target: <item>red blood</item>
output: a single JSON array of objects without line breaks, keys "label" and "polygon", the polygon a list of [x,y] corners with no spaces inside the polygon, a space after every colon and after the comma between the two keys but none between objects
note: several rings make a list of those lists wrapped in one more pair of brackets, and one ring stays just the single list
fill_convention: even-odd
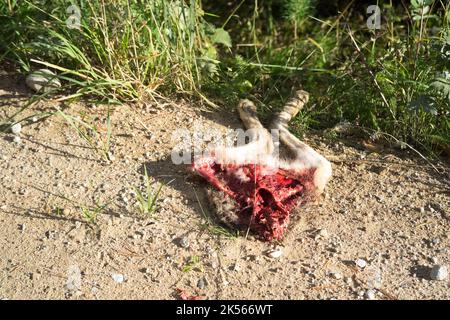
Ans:
[{"label": "red blood", "polygon": [[184,290],[179,288],[175,289],[177,290],[178,295],[181,300],[202,300],[202,297],[194,295],[191,295]]},{"label": "red blood", "polygon": [[193,169],[215,187],[225,193],[236,201],[238,209],[236,213],[240,224],[247,226],[268,241],[282,238],[289,222],[289,213],[304,197],[307,191],[311,190],[313,186],[312,180],[315,168],[301,172],[279,168],[274,169],[261,165],[245,164],[241,165],[231,164],[217,164],[212,157],[198,159],[194,164]]}]

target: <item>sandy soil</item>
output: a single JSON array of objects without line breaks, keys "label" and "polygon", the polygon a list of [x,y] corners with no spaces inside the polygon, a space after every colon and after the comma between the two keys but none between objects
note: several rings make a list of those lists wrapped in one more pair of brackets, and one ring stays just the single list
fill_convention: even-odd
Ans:
[{"label": "sandy soil", "polygon": [[[208,128],[242,127],[234,110],[206,113],[183,102],[175,103],[160,101],[159,105],[135,108],[117,106],[112,114],[111,161],[106,161],[60,116],[22,123],[21,143],[14,142],[13,134],[1,134],[0,140],[0,299],[178,299],[177,288],[210,299],[450,299],[450,280],[435,281],[429,277],[433,265],[450,266],[450,207],[448,171],[436,173],[430,165],[410,152],[385,149],[381,152],[372,152],[357,140],[330,141],[318,136],[309,136],[307,142],[332,161],[334,176],[322,198],[297,210],[284,240],[278,244],[265,243],[253,238],[216,236],[207,226],[202,210],[210,214],[205,192],[205,183],[187,171],[185,166],[174,166],[170,158],[172,131],[178,127],[191,129],[197,122]],[[30,93],[23,85],[23,79],[2,75],[0,79],[0,120],[12,115],[28,100]],[[106,132],[106,106],[63,105],[53,101],[42,101],[23,112],[23,118],[60,106],[68,114],[96,121],[99,131]],[[145,165],[153,182],[171,182],[162,189],[156,213],[150,217],[142,216],[136,206],[133,188],[143,186],[142,174]],[[94,223],[88,222],[80,208],[97,204],[107,204]],[[280,258],[270,258],[266,252],[277,244],[284,252]],[[190,270],[184,270],[193,256],[199,260]]]}]

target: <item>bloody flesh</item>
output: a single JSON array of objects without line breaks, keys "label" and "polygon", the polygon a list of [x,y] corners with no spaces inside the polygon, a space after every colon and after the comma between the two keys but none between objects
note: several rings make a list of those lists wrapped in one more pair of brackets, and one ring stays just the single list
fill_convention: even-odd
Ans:
[{"label": "bloody flesh", "polygon": [[289,212],[300,203],[306,192],[312,188],[314,169],[303,170],[302,172],[285,170],[281,168],[270,168],[266,166],[257,164],[219,164],[209,157],[196,162],[193,169],[215,187],[234,199],[237,205],[237,213],[239,224],[247,226],[268,241],[282,238],[289,222]]}]

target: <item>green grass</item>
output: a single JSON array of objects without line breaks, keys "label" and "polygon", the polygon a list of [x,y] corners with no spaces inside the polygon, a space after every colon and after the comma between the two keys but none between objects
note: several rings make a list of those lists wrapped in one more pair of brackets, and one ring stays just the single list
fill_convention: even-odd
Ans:
[{"label": "green grass", "polygon": [[96,204],[95,207],[91,208],[87,206],[82,205],[80,208],[82,215],[87,222],[95,224],[97,220],[98,215],[102,212],[103,212],[107,205],[102,205]]},{"label": "green grass", "polygon": [[224,42],[216,33],[216,29],[203,21],[203,13],[199,1],[171,1],[157,0],[153,1],[121,0],[112,2],[100,1],[77,1],[81,16],[79,29],[69,28],[66,20],[71,16],[66,11],[73,1],[57,0],[42,5],[37,2],[8,0],[0,4],[0,14],[3,30],[0,40],[0,51],[4,58],[16,61],[24,72],[37,67],[48,67],[58,72],[66,90],[64,99],[72,99],[78,97],[94,97],[107,101],[135,101],[151,96],[156,90],[185,92],[190,93],[198,89],[203,81],[214,69],[216,53],[214,42]]},{"label": "green grass", "polygon": [[163,185],[161,182],[155,189],[149,178],[146,167],[144,165],[144,181],[145,193],[135,187],[136,198],[139,210],[142,215],[147,216],[152,216],[157,209],[157,202]]},{"label": "green grass", "polygon": [[110,116],[111,116],[111,111],[108,105],[106,120],[106,128],[104,133],[99,130],[102,124],[96,124],[94,120],[87,115],[83,113],[77,116],[70,115],[62,111],[59,107],[55,107],[57,115],[61,116],[77,133],[89,146],[93,150],[97,152],[105,160],[111,160],[110,145],[112,133],[112,128]]},{"label": "green grass", "polygon": [[[94,205],[90,205],[82,203],[75,199],[65,195],[61,193],[54,193],[42,188],[35,186],[30,186],[37,190],[46,194],[47,196],[51,196],[52,198],[49,197],[43,209],[43,211],[51,215],[55,215],[57,217],[62,217],[66,216],[67,212],[65,208],[70,207],[75,208],[77,212],[81,212],[82,217],[89,223],[96,224],[98,215],[105,211],[110,203],[104,204],[100,204],[97,199]],[[49,199],[56,199],[63,200],[65,204],[64,205],[58,204],[53,203],[53,200],[50,201]]]},{"label": "green grass", "polygon": [[[366,25],[365,7],[358,7],[355,2],[337,16],[321,16],[310,7],[311,1],[294,0],[265,2],[255,1],[246,8],[240,8],[236,14],[253,16],[253,23],[249,24],[243,19],[234,19],[228,24],[232,38],[246,44],[238,49],[234,55],[225,55],[220,79],[214,84],[221,87],[219,98],[224,100],[226,104],[235,105],[239,98],[250,96],[259,103],[260,116],[266,121],[275,109],[280,108],[295,88],[302,87],[311,93],[310,103],[294,120],[292,127],[300,135],[310,128],[323,130],[348,120],[357,127],[369,128],[387,134],[427,152],[449,152],[450,124],[449,116],[450,88],[450,54],[449,3],[441,1],[431,1],[428,15],[418,15],[421,9],[419,4],[407,8],[390,6],[389,1],[379,1],[383,16],[382,30],[369,30]],[[274,12],[274,2],[299,6],[289,15]],[[381,135],[385,141],[388,135]],[[301,13],[306,10],[310,15]],[[217,92],[212,85],[211,91]]]},{"label": "green grass", "polygon": [[201,272],[204,272],[204,269],[203,264],[198,256],[191,256],[189,260],[182,268],[182,272],[186,272],[185,273],[189,272],[193,270],[197,270]]},{"label": "green grass", "polygon": [[[178,94],[192,98],[198,97],[211,105],[234,107],[240,97],[249,97],[257,101],[262,119],[267,121],[272,112],[282,106],[293,90],[301,86],[312,94],[310,103],[294,120],[293,129],[299,135],[309,129],[323,130],[349,120],[355,127],[368,128],[384,134],[377,135],[388,141],[396,141],[385,137],[392,136],[428,154],[450,152],[449,142],[450,138],[450,52],[449,3],[442,0],[407,1],[404,6],[381,0],[377,1],[382,11],[381,30],[368,30],[366,7],[357,1],[349,1],[337,10],[337,1],[327,1],[327,11],[320,0],[253,0],[236,2],[199,0],[155,1],[119,0],[114,2],[81,0],[77,2],[81,12],[80,29],[67,28],[67,8],[72,1],[56,0],[43,5],[39,2],[7,0],[0,3],[0,22],[3,28],[0,37],[0,60],[11,62],[24,73],[44,66],[55,71],[63,85],[56,93],[58,101],[71,101],[75,99],[88,99],[111,103],[136,102],[161,95],[172,96]],[[0,124],[4,127],[20,120],[17,115]]]}]

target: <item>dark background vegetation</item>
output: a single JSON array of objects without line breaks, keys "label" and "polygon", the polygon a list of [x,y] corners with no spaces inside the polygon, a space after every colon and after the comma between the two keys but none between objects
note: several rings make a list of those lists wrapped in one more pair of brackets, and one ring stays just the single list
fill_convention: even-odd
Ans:
[{"label": "dark background vegetation", "polygon": [[[108,1],[21,1],[7,0],[0,3],[0,61],[23,74],[44,67],[54,70],[64,85],[56,94],[66,95],[68,100],[76,99],[93,100],[109,103],[135,103],[162,95],[173,98],[181,96],[215,107],[232,108],[241,97],[256,100],[263,119],[285,102],[295,89],[302,87],[312,95],[309,105],[294,121],[293,130],[298,134],[311,130],[321,130],[331,139],[338,138],[340,133],[332,128],[347,122],[374,140],[387,141],[398,147],[412,146],[431,155],[449,155],[450,48],[449,3],[443,0],[381,1],[264,0],[225,1],[221,0],[149,1],[126,0]],[[374,30],[367,28],[367,6],[377,4],[381,10],[381,27]],[[75,3],[80,9],[80,29],[67,28],[67,20],[71,14],[66,8]]]}]

